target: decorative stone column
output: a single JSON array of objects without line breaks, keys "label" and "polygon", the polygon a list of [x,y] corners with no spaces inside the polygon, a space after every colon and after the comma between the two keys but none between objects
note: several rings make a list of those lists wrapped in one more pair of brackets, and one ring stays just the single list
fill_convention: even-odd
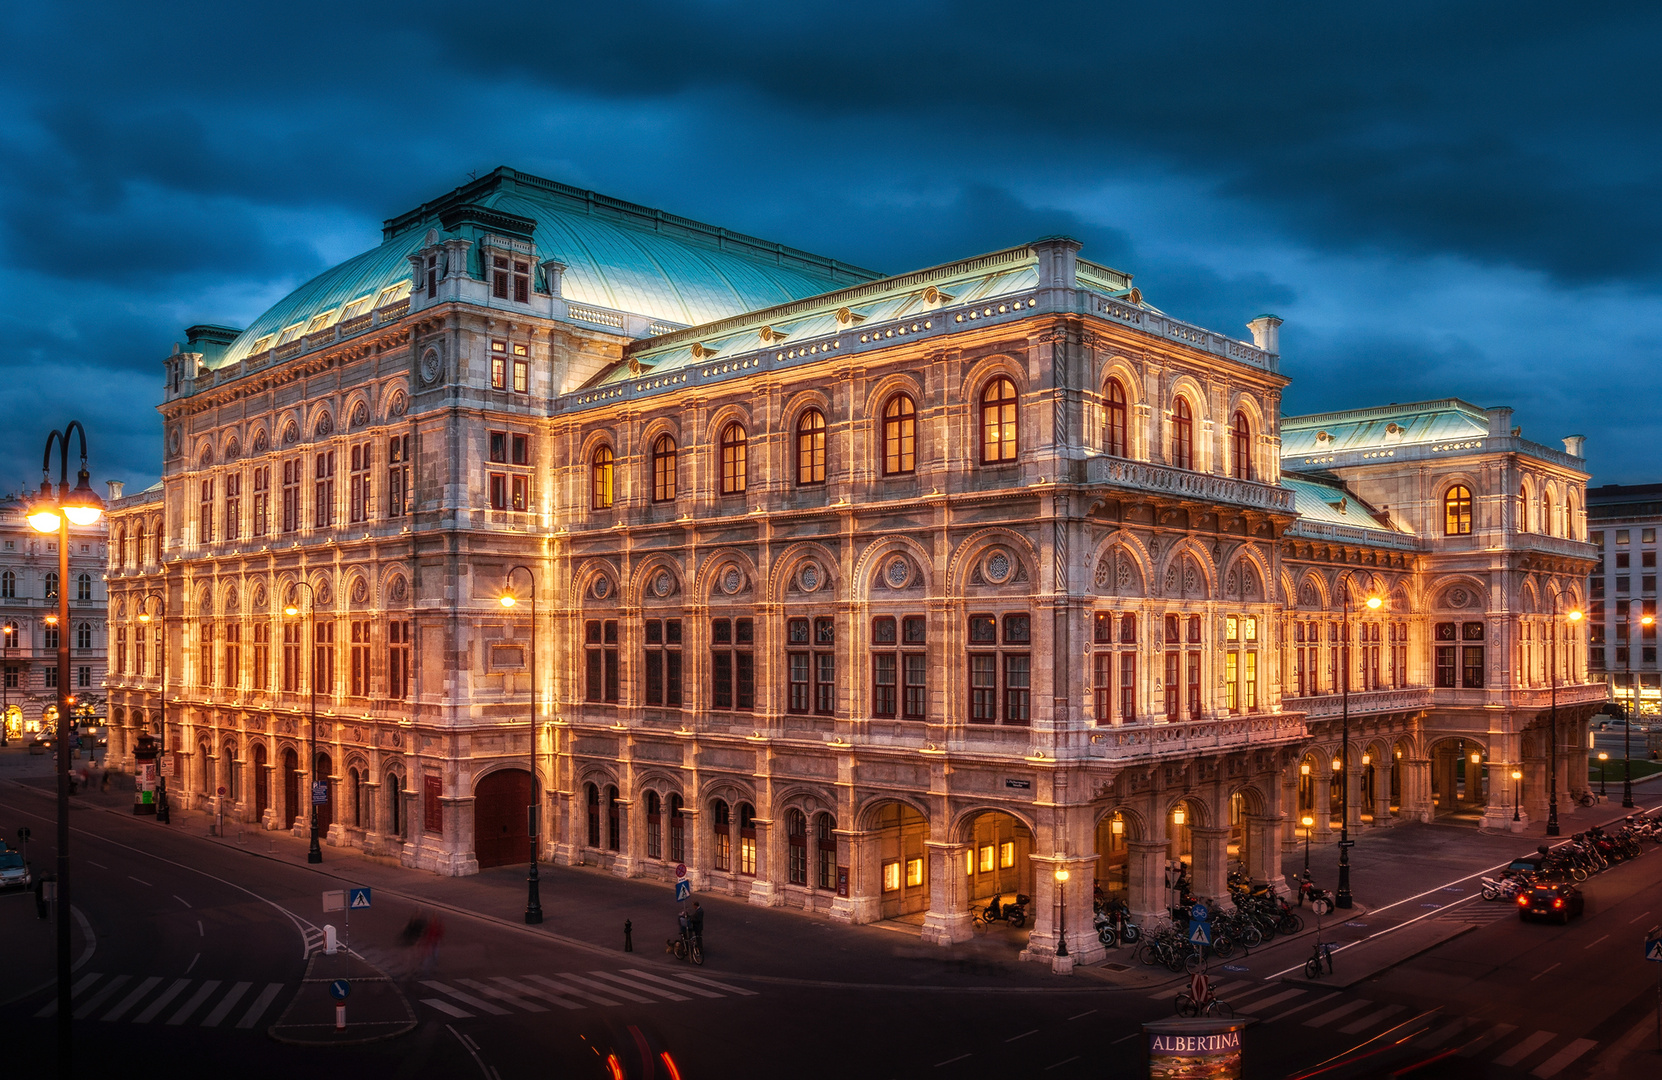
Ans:
[{"label": "decorative stone column", "polygon": [[860,917],[862,909],[855,899],[860,888],[860,875],[858,834],[850,830],[834,830],[833,835],[838,838],[838,868],[847,867],[849,876],[848,896],[834,895],[829,911],[829,917],[836,921],[848,923],[871,921]]},{"label": "decorative stone column", "polygon": [[1332,806],[1331,775],[1319,775],[1313,768],[1312,779],[1313,807],[1311,812],[1314,822],[1312,834],[1313,842],[1318,845],[1328,844],[1336,841],[1337,837],[1332,828],[1334,810]]},{"label": "decorative stone column", "polygon": [[968,940],[973,936],[972,914],[962,869],[968,845],[928,841],[926,845],[930,888],[930,907],[925,916],[921,937],[926,942],[942,945]]},{"label": "decorative stone column", "polygon": [[1374,826],[1386,826],[1396,823],[1390,812],[1390,777],[1391,767],[1389,757],[1385,762],[1375,761],[1368,767],[1372,770],[1373,806]]},{"label": "decorative stone column", "polygon": [[1400,799],[1400,815],[1404,820],[1427,823],[1433,820],[1434,811],[1431,788],[1431,761],[1427,757],[1402,758],[1402,789]]},{"label": "decorative stone column", "polygon": [[620,849],[613,858],[612,869],[614,873],[626,877],[633,877],[638,875],[644,849],[644,833],[637,825],[635,818],[645,816],[635,814],[635,800],[624,797],[621,792],[617,801],[619,816],[619,835]]},{"label": "decorative stone column", "polygon": [[1191,827],[1193,865],[1191,886],[1196,896],[1213,899],[1227,897],[1227,848],[1230,829],[1226,826],[1216,827]]},{"label": "decorative stone column", "polygon": [[1128,904],[1133,920],[1151,926],[1155,920],[1166,915],[1165,862],[1168,846],[1165,840],[1128,841]]},{"label": "decorative stone column", "polygon": [[360,810],[360,819],[363,823],[363,850],[368,853],[380,853],[384,847],[384,840],[380,828],[383,815],[380,796],[381,784],[374,780],[366,780],[360,785],[359,796],[361,801]]},{"label": "decorative stone column", "polygon": [[750,884],[748,900],[751,904],[768,907],[782,906],[784,901],[784,890],[781,883],[774,880],[776,869],[783,863],[773,860],[774,820],[757,818],[752,821],[756,834],[756,873]]}]

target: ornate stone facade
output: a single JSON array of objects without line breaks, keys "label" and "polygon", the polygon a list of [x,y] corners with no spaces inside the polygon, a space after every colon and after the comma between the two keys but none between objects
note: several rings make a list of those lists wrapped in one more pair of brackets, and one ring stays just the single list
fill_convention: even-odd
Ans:
[{"label": "ornate stone facade", "polygon": [[[967,938],[972,904],[1022,891],[1036,899],[1029,952],[1048,956],[1057,942],[1055,869],[1070,868],[1066,906],[1085,913],[1095,880],[1149,914],[1164,904],[1167,860],[1188,862],[1197,892],[1220,895],[1231,864],[1276,885],[1301,804],[1320,798],[1298,766],[1331,750],[1338,593],[1389,590],[1378,624],[1401,628],[1399,677],[1381,684],[1360,641],[1351,714],[1359,818],[1429,817],[1434,789],[1463,796],[1466,772],[1437,788],[1433,751],[1455,733],[1527,766],[1538,712],[1512,632],[1591,560],[1578,542],[1528,537],[1499,509],[1518,472],[1541,469],[1578,488],[1579,461],[1524,443],[1471,448],[1481,532],[1444,540],[1393,493],[1389,517],[1370,503],[1412,480],[1333,460],[1317,475],[1283,478],[1281,389],[1273,316],[1254,320],[1252,345],[1176,321],[1147,306],[1127,275],[1079,259],[1077,242],[1058,238],[892,279],[502,171],[389,223],[386,245],[305,288],[243,333],[199,326],[169,362],[162,497],[118,502],[110,527],[129,539],[141,521],[155,551],[112,545],[112,606],[151,590],[168,597],[170,736],[192,801],[227,786],[227,812],[275,828],[302,829],[312,673],[318,673],[316,770],[330,785],[327,837],[451,875],[525,857],[533,758],[546,857],[667,879],[684,862],[695,885],[856,921],[919,915],[927,941]],[[1487,635],[1482,690],[1435,688],[1438,628],[1457,584]],[[110,681],[129,728],[156,715],[154,672],[121,671]],[[669,243],[652,265],[702,266],[669,290],[619,250]],[[1069,951],[1087,960],[1102,952],[1085,919],[1069,920]],[[1320,626],[1319,656],[1294,641],[1296,625]],[[571,237],[610,229],[611,255]],[[693,289],[715,265],[729,291]]]}]

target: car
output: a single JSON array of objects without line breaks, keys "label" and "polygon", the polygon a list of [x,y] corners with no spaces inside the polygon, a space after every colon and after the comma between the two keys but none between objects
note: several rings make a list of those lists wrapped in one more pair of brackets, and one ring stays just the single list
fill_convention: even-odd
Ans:
[{"label": "car", "polygon": [[32,736],[29,742],[29,753],[34,754],[39,754],[51,749],[55,744],[55,735],[43,731]]},{"label": "car", "polygon": [[21,853],[9,850],[0,850],[0,889],[9,888],[26,888],[33,884],[32,874]]},{"label": "car", "polygon": [[1584,898],[1580,890],[1567,879],[1545,878],[1538,879],[1520,893],[1517,901],[1520,921],[1528,921],[1533,918],[1554,918],[1566,925],[1571,918],[1582,914],[1584,909]]}]

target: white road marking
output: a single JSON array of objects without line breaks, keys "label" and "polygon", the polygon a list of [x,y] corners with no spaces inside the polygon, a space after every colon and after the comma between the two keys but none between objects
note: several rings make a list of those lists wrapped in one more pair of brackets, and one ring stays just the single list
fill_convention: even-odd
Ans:
[{"label": "white road marking", "polygon": [[1357,999],[1342,1005],[1305,1022],[1305,1026],[1316,1028],[1322,1027],[1353,1012],[1365,1007],[1371,1003],[1362,999]]},{"label": "white road marking", "polygon": [[494,1015],[510,1015],[510,1011],[453,988],[441,982],[433,981],[424,981],[422,985],[448,995],[465,1004],[484,1012]]},{"label": "white road marking", "polygon": [[1306,1009],[1323,1003],[1339,995],[1338,991],[1334,991],[1292,1007],[1280,1013],[1267,1018],[1265,1022],[1275,1022],[1286,1019],[1293,1015]]},{"label": "white road marking", "polygon": [[584,1007],[537,987],[527,985],[517,980],[505,977],[494,977],[493,981],[509,987],[521,994],[527,996],[537,997],[569,1010],[577,1010]]},{"label": "white road marking", "polygon": [[1092,1009],[1068,1018],[1068,1020],[1076,1020],[1095,1013],[1098,1010]]},{"label": "white road marking", "polygon": [[219,980],[207,980],[166,1023],[169,1026],[178,1026],[184,1024],[191,1014],[195,1012],[221,984]]},{"label": "white road marking", "polygon": [[1418,1045],[1422,1048],[1427,1049],[1435,1048],[1445,1042],[1454,1035],[1468,1026],[1472,1022],[1467,1018],[1462,1017],[1429,1034],[1420,1041]]},{"label": "white road marking", "polygon": [[[102,977],[102,973],[90,973],[77,981],[71,988],[71,997],[78,995],[98,979]],[[57,997],[55,996],[35,1014],[35,1018],[45,1018],[56,1015],[58,1007]]]},{"label": "white road marking", "polygon": [[199,936],[205,937],[205,928],[202,920],[198,919]]},{"label": "white road marking", "polygon": [[108,867],[103,864],[94,861],[90,860],[84,860],[87,864],[102,869],[108,869]]},{"label": "white road marking", "polygon": [[[631,975],[667,986],[675,990],[680,990],[708,998],[720,998],[721,994],[701,989],[701,988],[659,977],[638,969],[624,969],[623,974]],[[598,976],[607,977],[600,972],[590,972]]]},{"label": "white road marking", "polygon": [[117,990],[128,982],[130,977],[126,975],[118,975],[113,977],[96,993],[76,1006],[73,1013],[74,1019],[84,1019],[94,1011]]},{"label": "white road marking", "polygon": [[459,978],[457,981],[463,985],[480,993],[509,1003],[528,1012],[543,1013],[549,1011],[542,1006],[519,996],[476,980]]},{"label": "white road marking", "polygon": [[1532,1075],[1543,1080],[1548,1080],[1596,1045],[1597,1041],[1583,1038],[1572,1042],[1532,1071]]},{"label": "white road marking", "polygon": [[198,951],[193,957],[191,963],[187,967],[185,974],[189,974],[199,960],[201,955]]},{"label": "white road marking", "polygon": [[129,875],[129,879],[147,887],[153,887],[150,883],[136,877]]},{"label": "white road marking", "polygon": [[1080,1056],[1076,1055],[1047,1067],[1045,1071],[1049,1071],[1078,1060]]},{"label": "white road marking", "polygon": [[243,981],[235,984],[220,1003],[211,1011],[203,1021],[201,1027],[217,1027],[252,986],[252,982]]},{"label": "white road marking", "polygon": [[1036,1033],[1038,1029],[1033,1029],[1021,1034],[1003,1040],[1008,1044]]},{"label": "white road marking", "polygon": [[1503,1054],[1493,1059],[1495,1066],[1510,1067],[1515,1065],[1557,1036],[1553,1032],[1537,1031],[1514,1046]]},{"label": "white road marking", "polygon": [[689,980],[696,983],[709,986],[741,996],[758,996],[755,992],[725,983],[700,975],[689,972],[677,976],[683,980]]},{"label": "white road marking", "polygon": [[466,1019],[472,1018],[474,1014],[454,1006],[439,998],[429,998],[427,999],[420,999],[421,1003],[456,1018]]},{"label": "white road marking", "polygon": [[133,1023],[147,1023],[154,1019],[192,980],[185,978],[181,978],[176,980],[156,999],[144,1010],[134,1018]]},{"label": "white road marking", "polygon": [[149,977],[144,980],[132,991],[113,1009],[101,1018],[106,1022],[118,1020],[144,996],[162,981],[162,977]]},{"label": "white road marking", "polygon": [[1611,935],[1607,934],[1584,946],[1584,951],[1590,949],[1608,938]]},{"label": "white road marking", "polygon": [[1628,925],[1632,925],[1632,924],[1649,917],[1650,913],[1649,910],[1637,916],[1633,919],[1629,921]]},{"label": "white road marking", "polygon": [[283,983],[270,983],[255,1000],[241,1020],[235,1025],[239,1029],[252,1029],[271,1003],[283,989]]},{"label": "white road marking", "polygon": [[[529,980],[542,984],[558,994],[585,999],[604,1006],[614,1006],[619,1004],[618,998],[645,1003],[655,1003],[655,999],[647,998],[620,990],[607,984],[597,982],[567,973],[559,973],[553,978],[536,975],[526,976]],[[602,996],[593,991],[601,991],[611,997]]]},{"label": "white road marking", "polygon": [[950,1059],[938,1063],[933,1067],[939,1068],[970,1057],[972,1054],[966,1053]]},{"label": "white road marking", "polygon": [[1290,989],[1244,1006],[1236,1007],[1234,1011],[1245,1014],[1252,1014],[1279,1003],[1301,995],[1306,992],[1301,989]]},{"label": "white road marking", "polygon": [[1376,1023],[1389,1017],[1402,1010],[1405,1006],[1393,1004],[1384,1007],[1363,1017],[1358,1020],[1339,1029],[1341,1033],[1351,1035],[1359,1034]]},{"label": "white road marking", "polygon": [[1561,965],[1561,962],[1555,962],[1555,963],[1544,969],[1535,976],[1532,977],[1530,981],[1535,981],[1542,977]]},{"label": "white road marking", "polygon": [[186,907],[191,909],[192,905],[188,901],[174,893],[174,898]]},{"label": "white road marking", "polygon": [[1516,1025],[1498,1023],[1486,1033],[1461,1047],[1458,1053],[1464,1057],[1474,1057],[1489,1045],[1516,1030]]}]

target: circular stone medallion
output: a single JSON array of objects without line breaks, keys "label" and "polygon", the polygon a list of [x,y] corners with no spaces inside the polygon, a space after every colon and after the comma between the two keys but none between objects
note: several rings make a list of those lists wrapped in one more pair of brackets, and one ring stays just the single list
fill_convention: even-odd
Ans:
[{"label": "circular stone medallion", "polygon": [[1002,583],[1009,578],[1011,571],[1011,565],[1009,557],[1004,552],[1000,551],[992,554],[987,560],[984,567],[984,572],[987,579],[994,583]]},{"label": "circular stone medallion", "polygon": [[798,584],[802,591],[807,592],[815,591],[820,585],[820,572],[816,563],[808,562],[803,565],[798,574]]}]

